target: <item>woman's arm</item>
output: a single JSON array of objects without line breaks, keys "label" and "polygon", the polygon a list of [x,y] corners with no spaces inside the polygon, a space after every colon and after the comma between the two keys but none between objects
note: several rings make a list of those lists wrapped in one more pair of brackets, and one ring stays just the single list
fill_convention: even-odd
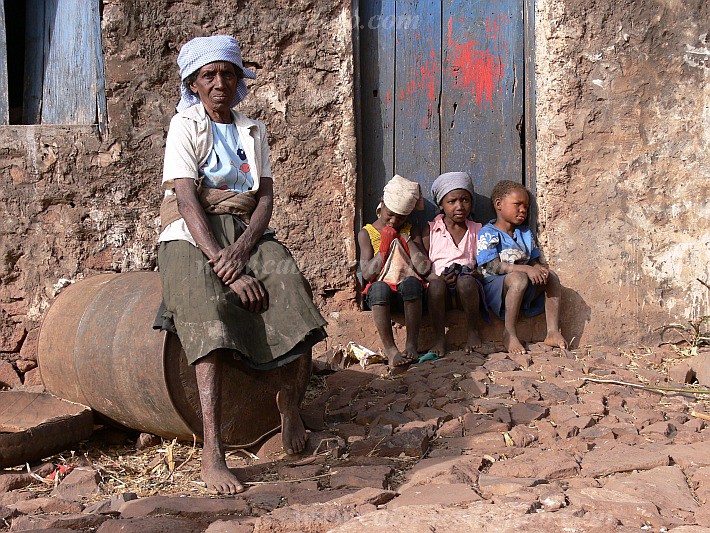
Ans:
[{"label": "woman's arm", "polygon": [[273,178],[262,178],[256,196],[257,204],[251,216],[250,223],[242,235],[231,245],[218,251],[215,257],[209,259],[218,276],[227,284],[233,283],[243,271],[247,263],[252,250],[267,229],[273,211]]},{"label": "woman's arm", "polygon": [[[222,255],[223,250],[212,234],[206,214],[199,200],[195,180],[189,179],[174,179],[174,187],[177,199],[178,209],[199,249],[205,254],[211,264]],[[251,276],[238,276],[232,280],[226,280],[220,275],[220,279],[236,293],[245,308],[252,312],[259,312],[268,308],[268,297],[261,283]]]},{"label": "woman's arm", "polygon": [[219,253],[221,247],[214,237],[211,231],[206,214],[199,200],[196,183],[193,179],[189,178],[174,179],[174,188],[177,202],[178,210],[182,218],[184,219],[189,231],[198,247],[211,262]]},{"label": "woman's arm", "polygon": [[382,258],[379,253],[375,254],[369,235],[363,227],[358,234],[358,242],[360,249],[360,267],[363,279],[369,282],[374,280],[382,269],[383,263]]}]

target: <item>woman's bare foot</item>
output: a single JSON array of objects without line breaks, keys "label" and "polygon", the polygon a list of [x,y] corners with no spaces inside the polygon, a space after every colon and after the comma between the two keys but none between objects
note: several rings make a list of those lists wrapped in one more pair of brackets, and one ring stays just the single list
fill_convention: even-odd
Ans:
[{"label": "woman's bare foot", "polygon": [[307,441],[307,434],[298,410],[297,408],[290,408],[281,413],[281,423],[282,445],[287,454],[292,455],[302,452]]},{"label": "woman's bare foot", "polygon": [[235,475],[228,469],[224,460],[220,458],[210,458],[203,455],[202,459],[201,476],[208,490],[213,490],[221,494],[235,494],[243,492],[246,490]]},{"label": "woman's bare foot", "polygon": [[521,354],[527,353],[527,351],[519,339],[515,336],[509,335],[506,331],[504,334],[503,343],[508,353],[512,353]]},{"label": "woman's bare foot", "polygon": [[553,331],[548,333],[544,341],[545,344],[554,347],[558,347],[563,349],[567,349],[567,342],[559,331]]}]

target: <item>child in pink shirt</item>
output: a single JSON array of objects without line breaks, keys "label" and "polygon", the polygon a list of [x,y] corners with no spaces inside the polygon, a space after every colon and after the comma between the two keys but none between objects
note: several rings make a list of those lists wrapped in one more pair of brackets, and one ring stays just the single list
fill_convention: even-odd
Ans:
[{"label": "child in pink shirt", "polygon": [[474,195],[474,187],[469,175],[464,172],[449,172],[439,176],[432,185],[432,196],[442,212],[424,228],[422,236],[424,245],[432,265],[427,292],[429,309],[435,336],[434,346],[430,349],[442,357],[445,353],[445,310],[454,306],[462,308],[466,316],[468,334],[465,351],[470,352],[481,345],[481,341],[476,321],[479,307],[480,282],[474,277],[476,266],[477,234],[482,225],[469,219],[471,213]]}]

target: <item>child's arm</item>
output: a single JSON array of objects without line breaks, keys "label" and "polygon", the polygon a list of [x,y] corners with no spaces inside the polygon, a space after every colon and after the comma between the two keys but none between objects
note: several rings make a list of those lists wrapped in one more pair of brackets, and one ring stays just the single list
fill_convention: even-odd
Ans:
[{"label": "child's arm", "polygon": [[363,227],[358,234],[358,242],[360,249],[360,266],[363,277],[367,282],[374,280],[382,269],[383,263],[382,258],[379,253],[375,254],[369,235]]},{"label": "child's arm", "polygon": [[428,223],[426,223],[422,231],[422,243],[425,251],[428,255],[430,248],[430,227]]},{"label": "child's arm", "polygon": [[[533,284],[544,284],[547,276],[542,272],[541,267],[534,266],[530,264],[516,264],[500,260],[501,245],[500,238],[497,232],[488,230],[484,227],[479,233],[477,239],[477,257],[478,269],[484,276],[491,275],[504,275],[513,272],[522,272],[526,274]],[[538,253],[534,255],[536,259],[539,255],[539,250]]]},{"label": "child's arm", "polygon": [[526,274],[533,284],[538,285],[546,284],[547,274],[547,269],[538,264],[525,264],[525,265],[503,262],[498,257],[480,266],[484,267],[487,271],[497,275],[502,275],[518,271]]},{"label": "child's arm", "polygon": [[[410,251],[410,255],[414,268],[420,276],[425,277],[429,272],[431,268],[431,263],[428,257],[428,253],[423,250],[428,250],[428,247],[425,248],[421,232],[417,226],[412,226],[410,233],[410,240],[408,244]],[[428,236],[428,224],[427,226],[427,238]]]}]

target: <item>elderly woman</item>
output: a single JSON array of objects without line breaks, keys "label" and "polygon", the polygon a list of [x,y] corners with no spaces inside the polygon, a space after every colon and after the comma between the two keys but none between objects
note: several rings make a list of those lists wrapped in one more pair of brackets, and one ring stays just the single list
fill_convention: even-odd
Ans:
[{"label": "elderly woman", "polygon": [[305,447],[306,435],[298,409],[310,376],[312,345],[325,338],[325,322],[313,304],[310,288],[287,250],[277,241],[268,226],[273,207],[273,184],[265,126],[231,109],[248,94],[244,78],[254,79],[256,75],[244,67],[238,42],[230,36],[195,37],[181,48],[178,60],[182,82],[181,98],[167,136],[162,184],[165,194],[161,210],[162,229],[158,259],[167,319],[172,319],[189,362],[195,366],[203,417],[204,446],[201,475],[208,488],[231,495],[245,489],[227,467],[220,435],[220,358],[237,357],[253,368],[280,371],[282,386],[275,399],[281,415],[283,444],[287,453],[298,453]]}]

